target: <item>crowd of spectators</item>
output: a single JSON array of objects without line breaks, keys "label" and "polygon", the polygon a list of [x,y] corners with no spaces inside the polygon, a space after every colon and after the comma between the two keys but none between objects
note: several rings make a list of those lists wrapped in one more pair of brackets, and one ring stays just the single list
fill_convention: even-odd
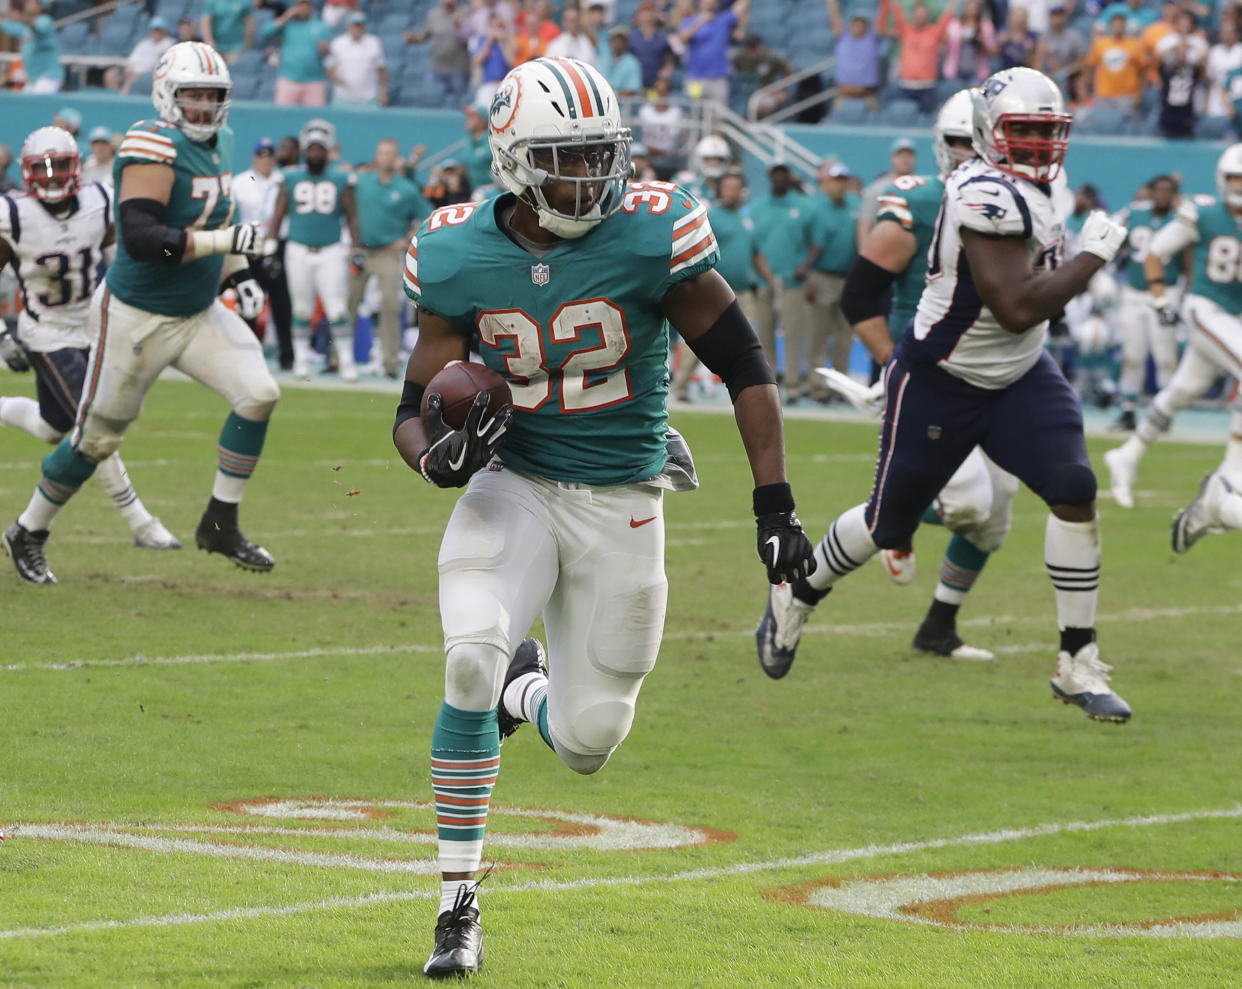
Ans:
[{"label": "crowd of spectators", "polygon": [[[1156,132],[1166,137],[1223,136],[1242,108],[1241,0],[1218,0],[1213,7],[1196,0],[909,0],[824,0],[824,4],[767,0],[757,9],[750,0],[643,0],[617,21],[615,0],[436,0],[418,25],[394,35],[371,23],[370,16],[391,18],[394,4],[350,0],[202,0],[200,16],[173,24],[158,15],[143,21],[145,33],[96,84],[141,93],[159,56],[173,42],[198,38],[214,45],[234,66],[248,56],[274,76],[274,101],[280,105],[380,107],[390,104],[390,64],[413,58],[411,48],[428,46],[417,58],[426,69],[420,88],[406,83],[403,103],[428,95],[440,106],[486,105],[498,82],[514,64],[543,54],[576,57],[597,66],[624,99],[642,105],[654,133],[645,140],[655,160],[674,152],[667,129],[679,126],[678,98],[717,100],[737,108],[751,92],[791,75],[796,61],[750,28],[754,17],[781,42],[795,44],[793,31],[822,32],[836,64],[792,87],[766,90],[756,102],[761,116],[824,86],[838,105],[862,103],[869,114],[905,104],[913,109],[901,123],[930,116],[952,86],[973,84],[1000,68],[1027,64],[1056,77],[1085,126],[1106,132]],[[0,0],[0,39],[19,49],[21,58],[9,64],[8,85],[34,92],[54,92],[64,83],[53,4],[45,0]],[[817,120],[831,104],[806,110],[797,119]],[[773,27],[772,8],[782,7],[788,19]],[[259,26],[257,11],[271,11]]]}]

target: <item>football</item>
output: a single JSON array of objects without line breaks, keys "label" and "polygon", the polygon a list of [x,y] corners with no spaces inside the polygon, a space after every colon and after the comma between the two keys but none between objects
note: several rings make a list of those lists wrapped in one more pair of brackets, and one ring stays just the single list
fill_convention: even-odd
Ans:
[{"label": "football", "polygon": [[434,392],[442,396],[442,412],[445,423],[454,430],[462,429],[478,392],[487,392],[490,397],[487,413],[489,417],[513,400],[507,383],[499,373],[483,364],[474,362],[452,361],[436,374],[428,384],[421,403],[421,414],[425,416],[427,411],[427,397]]}]

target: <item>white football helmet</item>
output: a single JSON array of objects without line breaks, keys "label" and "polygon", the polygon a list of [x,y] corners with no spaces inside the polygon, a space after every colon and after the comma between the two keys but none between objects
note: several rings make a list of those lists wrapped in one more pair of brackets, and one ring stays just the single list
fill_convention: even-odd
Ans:
[{"label": "white football helmet", "polygon": [[1071,332],[1079,351],[1082,355],[1087,356],[1103,353],[1108,348],[1111,338],[1111,329],[1108,324],[1101,316],[1092,314],[1071,328]]},{"label": "white football helmet", "polygon": [[[173,45],[162,55],[153,72],[152,97],[154,106],[161,119],[179,128],[190,139],[197,142],[207,141],[219,131],[227,121],[232,87],[228,66],[214,48],[202,42],[184,42]],[[217,89],[221,94],[218,103],[204,100],[188,102],[179,95],[183,89]],[[211,112],[209,122],[190,122],[185,115],[188,109],[197,116],[203,111]]]},{"label": "white football helmet", "polygon": [[80,154],[76,141],[68,131],[56,126],[45,126],[34,130],[25,140],[20,151],[20,164],[23,186],[26,193],[48,204],[61,203],[76,193],[81,175]]},{"label": "white football helmet", "polygon": [[[541,227],[562,238],[579,238],[620,208],[631,169],[629,154],[632,132],[622,125],[617,99],[611,86],[596,69],[576,59],[543,57],[522,63],[511,70],[501,82],[492,101],[488,117],[489,144],[493,155],[493,173],[500,184],[535,209]],[[558,209],[549,202],[547,192],[552,183],[569,183],[574,189],[573,208]]]},{"label": "white football helmet", "polygon": [[957,138],[971,141],[973,136],[973,89],[966,88],[954,93],[943,105],[937,115],[933,130],[933,151],[941,177],[947,178],[959,165],[976,156],[973,147],[950,146],[948,138]]},{"label": "white football helmet", "polygon": [[1232,208],[1242,208],[1242,190],[1232,190],[1228,179],[1233,176],[1242,176],[1242,143],[1230,145],[1221,155],[1216,166],[1215,176],[1218,198],[1228,206]]},{"label": "white football helmet", "polygon": [[717,179],[725,174],[732,156],[727,140],[717,135],[711,134],[699,140],[693,150],[690,161],[690,167],[696,175],[709,179]]},{"label": "white football helmet", "polygon": [[314,118],[307,122],[300,131],[298,137],[299,147],[303,153],[311,146],[316,144],[331,152],[336,146],[336,132],[333,124],[324,118]]},{"label": "white football helmet", "polygon": [[1049,181],[1059,174],[1068,146],[1068,136],[1072,119],[1060,90],[1055,82],[1039,71],[1023,66],[996,72],[973,91],[973,141],[976,152],[989,163],[1008,174],[1037,181]]}]

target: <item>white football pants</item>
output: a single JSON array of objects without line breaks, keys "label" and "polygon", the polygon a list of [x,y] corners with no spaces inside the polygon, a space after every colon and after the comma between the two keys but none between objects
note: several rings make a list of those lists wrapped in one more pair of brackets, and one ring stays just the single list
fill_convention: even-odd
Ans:
[{"label": "white football pants", "polygon": [[289,240],[286,245],[285,258],[285,269],[294,320],[303,323],[309,322],[314,312],[316,295],[321,300],[328,320],[335,325],[348,319],[347,306],[348,260],[345,246],[342,242],[315,249]]}]

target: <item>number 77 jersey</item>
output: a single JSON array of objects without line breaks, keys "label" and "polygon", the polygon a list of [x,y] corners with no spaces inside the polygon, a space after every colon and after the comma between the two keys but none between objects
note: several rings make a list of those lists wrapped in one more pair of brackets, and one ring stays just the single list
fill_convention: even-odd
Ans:
[{"label": "number 77 jersey", "polygon": [[515,203],[512,194],[436,210],[421,227],[407,252],[404,291],[423,309],[446,320],[465,335],[478,332],[482,360],[509,380],[516,412],[500,456],[510,466],[564,482],[609,485],[633,483],[653,476],[664,468],[668,381],[669,326],[659,304],[674,285],[715,266],[720,256],[704,205],[675,184],[631,183],[620,209],[579,239],[561,241],[541,255],[524,250],[502,229],[503,215]]}]

